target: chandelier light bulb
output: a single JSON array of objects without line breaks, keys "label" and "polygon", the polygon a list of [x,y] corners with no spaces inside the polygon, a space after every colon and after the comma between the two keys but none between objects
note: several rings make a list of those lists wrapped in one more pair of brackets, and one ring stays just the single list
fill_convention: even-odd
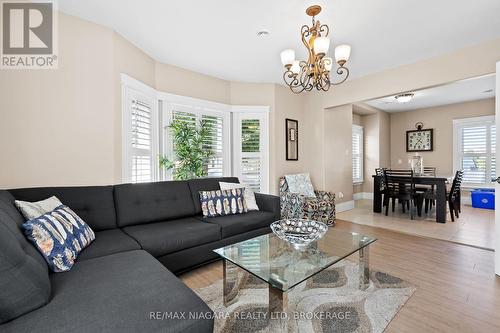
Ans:
[{"label": "chandelier light bulb", "polygon": [[292,66],[295,60],[295,51],[292,49],[286,49],[281,52],[281,59],[283,66],[288,67]]},{"label": "chandelier light bulb", "polygon": [[340,45],[335,48],[335,58],[337,63],[341,66],[343,66],[349,59],[351,51],[351,47],[346,44],[342,44],[344,45]]},{"label": "chandelier light bulb", "polygon": [[298,74],[300,71],[300,65],[298,60],[295,60],[292,65],[290,69],[291,70],[293,74]]},{"label": "chandelier light bulb", "polygon": [[314,53],[321,56],[325,55],[328,52],[329,48],[330,41],[328,37],[316,37],[314,40],[314,46],[313,44]]}]

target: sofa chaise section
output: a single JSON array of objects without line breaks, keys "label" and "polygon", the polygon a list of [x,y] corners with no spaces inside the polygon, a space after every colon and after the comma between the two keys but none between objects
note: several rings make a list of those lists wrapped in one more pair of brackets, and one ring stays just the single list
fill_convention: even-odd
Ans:
[{"label": "sofa chaise section", "polygon": [[[0,326],[0,331],[7,333],[30,332],[50,333],[67,332],[196,332],[211,332],[213,328],[213,320],[200,318],[210,318],[211,311],[206,304],[152,256],[145,251],[140,250],[119,253],[83,261],[75,265],[70,272],[51,274],[52,296],[48,304],[19,318]],[[168,313],[186,313],[186,319],[173,319]],[[193,316],[199,318],[189,319],[190,312]]]}]

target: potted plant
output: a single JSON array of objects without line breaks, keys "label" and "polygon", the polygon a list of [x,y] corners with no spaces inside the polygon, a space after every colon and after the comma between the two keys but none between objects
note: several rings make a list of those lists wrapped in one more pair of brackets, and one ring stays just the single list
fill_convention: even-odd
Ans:
[{"label": "potted plant", "polygon": [[202,119],[197,127],[193,124],[179,119],[174,119],[169,126],[170,132],[172,136],[173,144],[173,151],[174,155],[172,159],[168,158],[167,156],[161,155],[159,159],[160,167],[173,171],[173,180],[184,180],[203,177],[207,176],[207,160],[214,155],[213,148],[207,144],[213,136],[214,131],[213,124]]}]

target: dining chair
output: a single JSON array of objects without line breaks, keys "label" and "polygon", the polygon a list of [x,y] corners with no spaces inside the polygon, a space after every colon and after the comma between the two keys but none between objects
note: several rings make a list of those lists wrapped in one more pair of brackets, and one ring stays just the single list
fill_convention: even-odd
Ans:
[{"label": "dining chair", "polygon": [[380,177],[380,189],[379,189],[382,196],[382,200],[383,208],[385,205],[385,201],[384,199],[387,193],[387,187],[386,187],[384,171],[388,169],[386,168],[376,168],[375,171],[376,176]]},{"label": "dining chair", "polygon": [[396,198],[402,205],[403,213],[405,213],[405,208],[408,207],[411,219],[414,219],[414,213],[413,206],[417,207],[418,216],[421,216],[421,194],[415,190],[414,175],[413,170],[389,170],[384,170],[384,174],[387,193],[384,197],[384,205],[386,208],[385,215],[388,216],[389,204],[392,200],[392,210],[394,213]]},{"label": "dining chair", "polygon": [[[461,186],[463,179],[464,170],[458,170],[455,174],[452,184],[451,188],[446,194],[449,209],[452,222],[456,221],[454,217],[459,218],[459,213],[461,213]],[[423,194],[425,202],[425,212],[428,213],[428,203],[436,201],[436,192],[433,190],[429,190]]]},{"label": "dining chair", "polygon": [[436,167],[425,167],[425,165],[423,169],[424,175],[425,175],[433,177],[436,177],[436,173],[437,169]]},{"label": "dining chair", "polygon": [[[436,173],[437,169],[436,167],[431,167],[427,166],[426,168],[424,165],[423,171],[423,175],[429,177],[436,177]],[[416,190],[420,192],[425,192],[429,190],[430,190],[434,191],[435,187],[435,185],[421,185],[416,187]],[[425,201],[425,211],[427,214],[427,211],[432,209],[432,207],[436,205],[434,200],[427,200],[429,201]]]}]

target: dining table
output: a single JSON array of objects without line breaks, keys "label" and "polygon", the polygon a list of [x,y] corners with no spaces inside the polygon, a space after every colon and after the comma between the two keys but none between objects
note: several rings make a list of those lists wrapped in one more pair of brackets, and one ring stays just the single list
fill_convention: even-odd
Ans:
[{"label": "dining table", "polygon": [[[436,223],[446,223],[446,207],[447,203],[446,192],[446,188],[449,178],[447,177],[438,177],[426,175],[413,175],[413,181],[415,185],[427,185],[434,186],[434,190],[436,194]],[[382,193],[381,189],[382,175],[373,175],[374,182],[373,212],[378,213],[382,213]],[[408,183],[408,178],[406,177],[401,177],[401,183]]]}]

